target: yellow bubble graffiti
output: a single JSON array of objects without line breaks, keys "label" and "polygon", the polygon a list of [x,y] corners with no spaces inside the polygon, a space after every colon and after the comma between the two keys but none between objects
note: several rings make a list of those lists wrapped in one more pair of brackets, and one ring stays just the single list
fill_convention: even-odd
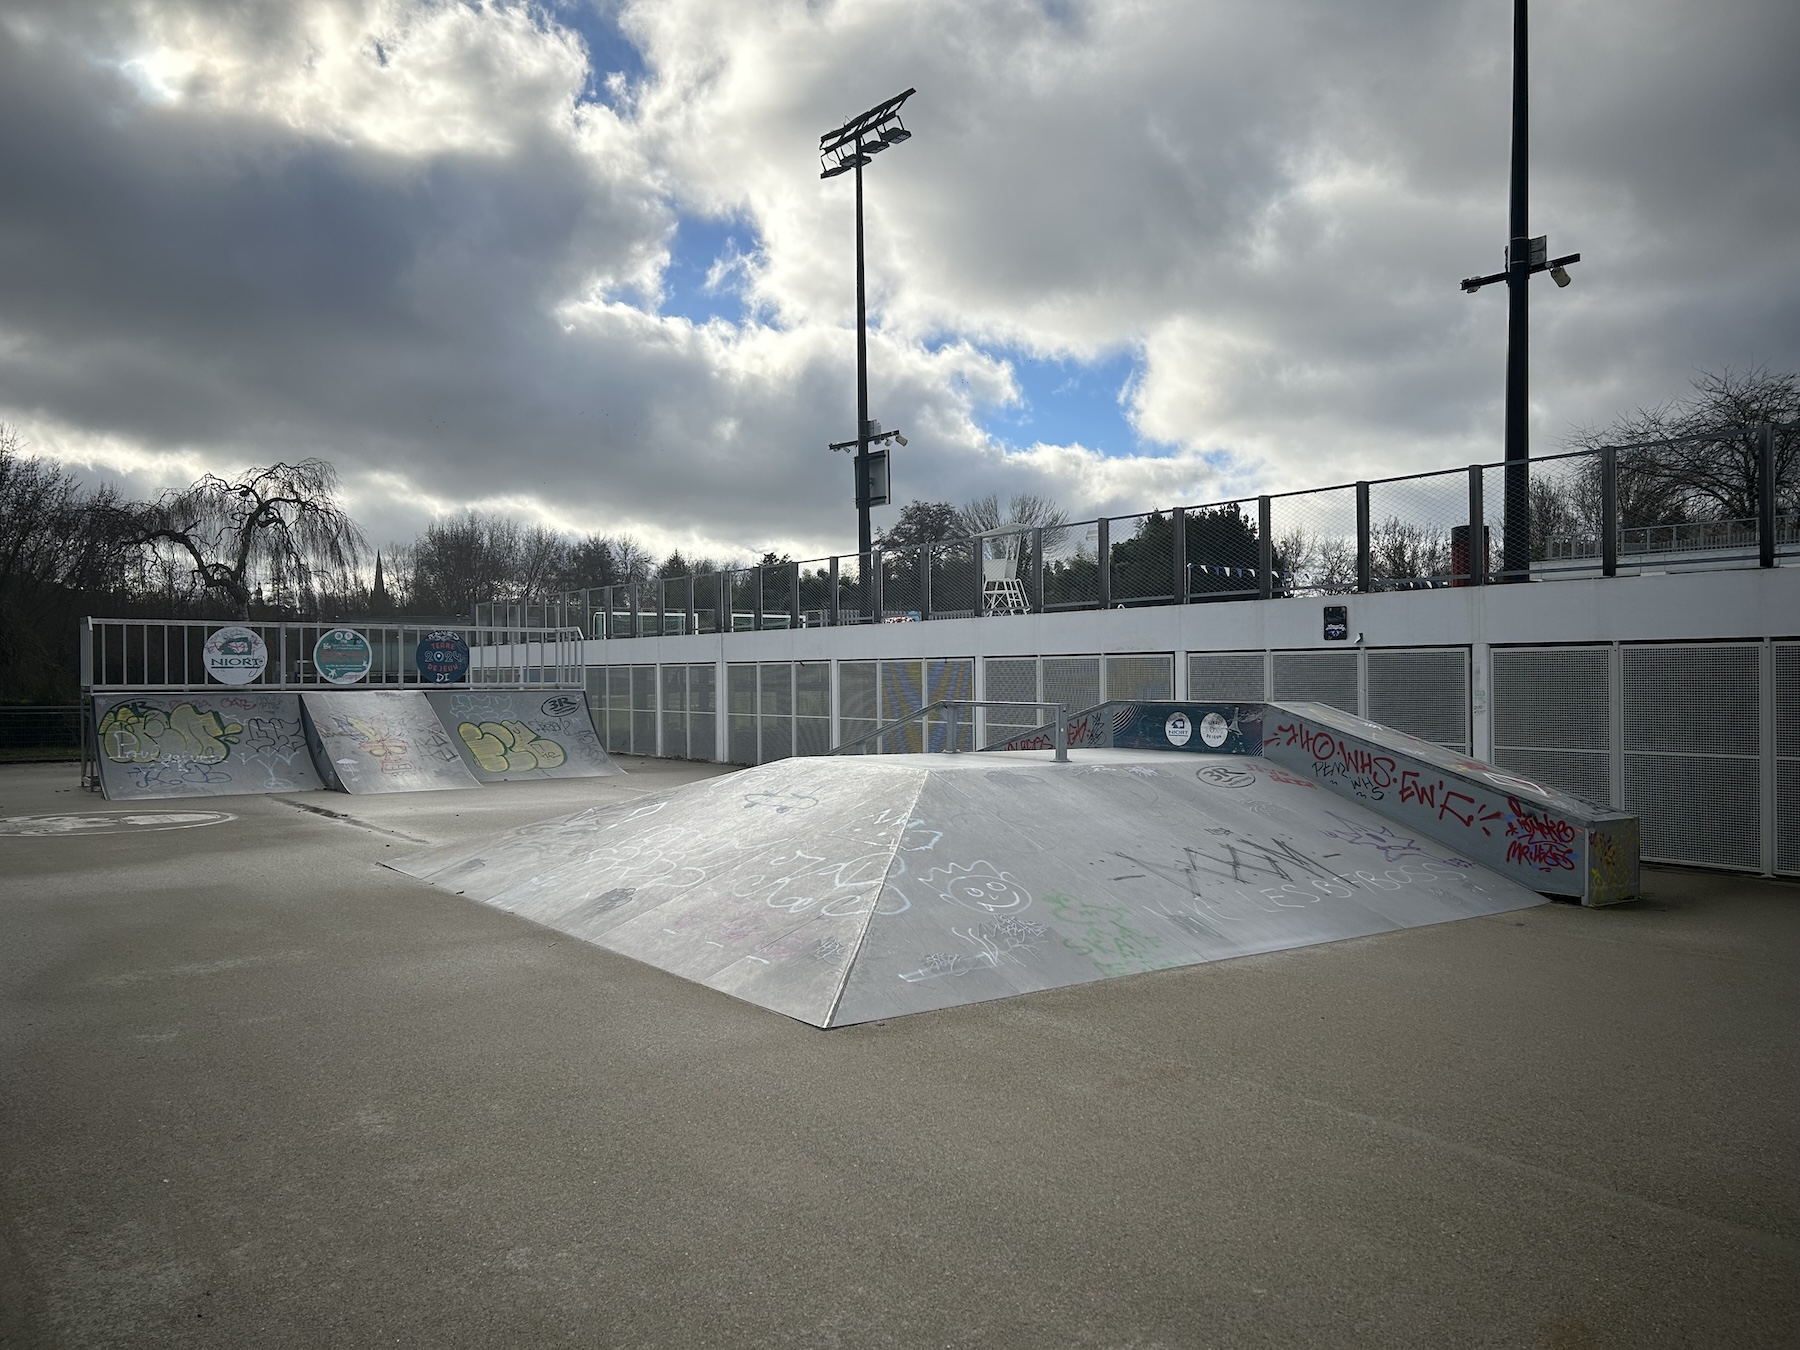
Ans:
[{"label": "yellow bubble graffiti", "polygon": [[566,754],[560,743],[539,737],[521,722],[509,720],[501,722],[461,723],[457,730],[480,767],[489,772],[524,771],[559,767],[566,762]]},{"label": "yellow bubble graffiti", "polygon": [[149,764],[170,758],[193,763],[214,764],[224,761],[243,730],[242,724],[225,722],[216,711],[199,712],[192,703],[183,703],[168,711],[140,701],[116,705],[103,716],[98,727],[102,751],[111,762],[126,764]]}]

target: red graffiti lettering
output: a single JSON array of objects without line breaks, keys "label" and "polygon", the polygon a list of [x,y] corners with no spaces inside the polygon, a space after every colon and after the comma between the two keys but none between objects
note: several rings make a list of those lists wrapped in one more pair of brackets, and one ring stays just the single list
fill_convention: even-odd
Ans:
[{"label": "red graffiti lettering", "polygon": [[[1465,827],[1472,825],[1475,818],[1475,799],[1467,794],[1446,790],[1443,801],[1439,808],[1438,815],[1440,822],[1447,815],[1455,818]],[[1455,802],[1466,804],[1467,811],[1456,809]]]},{"label": "red graffiti lettering", "polygon": [[1510,814],[1505,828],[1508,839],[1507,861],[1542,870],[1575,870],[1572,844],[1576,836],[1576,828],[1567,821],[1536,814],[1516,797],[1508,797]]}]

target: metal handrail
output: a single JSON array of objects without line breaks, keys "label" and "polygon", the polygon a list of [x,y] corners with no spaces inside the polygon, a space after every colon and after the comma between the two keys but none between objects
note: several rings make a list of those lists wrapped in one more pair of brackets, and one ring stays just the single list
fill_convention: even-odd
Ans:
[{"label": "metal handrail", "polygon": [[843,754],[877,739],[909,723],[936,711],[946,710],[952,715],[947,719],[950,733],[946,739],[949,753],[956,753],[955,744],[960,728],[957,710],[961,708],[1055,708],[1056,740],[1054,762],[1069,762],[1067,739],[1068,707],[1066,703],[1043,700],[986,700],[946,699],[936,701],[878,728],[874,731],[837,747],[832,754]]}]

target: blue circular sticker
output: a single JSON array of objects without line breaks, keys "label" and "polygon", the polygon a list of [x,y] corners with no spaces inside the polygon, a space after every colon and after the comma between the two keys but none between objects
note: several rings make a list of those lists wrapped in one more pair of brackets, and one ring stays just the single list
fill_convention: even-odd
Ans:
[{"label": "blue circular sticker", "polygon": [[372,666],[372,649],[366,637],[356,630],[340,628],[323,632],[315,645],[313,656],[314,665],[322,679],[333,684],[351,684],[362,680]]},{"label": "blue circular sticker", "polygon": [[450,684],[464,682],[469,668],[470,654],[466,641],[456,631],[441,630],[427,633],[418,644],[416,658],[421,683]]}]

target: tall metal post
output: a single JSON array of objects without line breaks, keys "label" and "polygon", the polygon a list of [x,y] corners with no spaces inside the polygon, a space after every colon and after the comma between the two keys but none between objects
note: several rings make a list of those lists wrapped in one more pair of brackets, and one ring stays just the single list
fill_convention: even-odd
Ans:
[{"label": "tall metal post", "polygon": [[1776,468],[1773,424],[1765,422],[1757,428],[1758,466],[1758,546],[1760,567],[1771,568],[1775,565],[1777,517],[1776,506]]},{"label": "tall metal post", "polygon": [[1172,534],[1172,586],[1174,603],[1179,605],[1188,603],[1186,547],[1186,508],[1178,507],[1171,512]]},{"label": "tall metal post", "polygon": [[1485,525],[1484,472],[1482,465],[1471,465],[1469,471],[1469,543],[1467,551],[1467,585],[1480,587],[1487,583],[1488,552],[1487,530]]},{"label": "tall metal post", "polygon": [[1270,496],[1264,495],[1258,498],[1258,571],[1259,575],[1258,598],[1266,600],[1274,597],[1273,582],[1274,558],[1272,534],[1272,506]]},{"label": "tall metal post", "polygon": [[1528,219],[1529,113],[1528,90],[1527,0],[1515,0],[1509,244],[1507,258],[1508,312],[1508,342],[1505,400],[1505,481],[1503,569],[1507,582],[1528,581],[1530,566],[1530,522],[1528,418],[1529,414],[1529,347],[1528,296],[1532,264]]},{"label": "tall metal post", "polygon": [[1615,447],[1606,446],[1601,449],[1601,556],[1603,577],[1613,577],[1617,575],[1619,531],[1617,452]]},{"label": "tall metal post", "polygon": [[829,594],[827,623],[834,627],[841,623],[841,602],[839,592],[839,558],[834,555],[829,559],[828,576]]},{"label": "tall metal post", "polygon": [[1097,523],[1097,565],[1098,607],[1104,610],[1111,608],[1111,562],[1110,519],[1102,516]]},{"label": "tall metal post", "polygon": [[859,142],[855,157],[855,205],[857,320],[857,439],[855,480],[859,525],[858,552],[867,555],[872,547],[868,443],[869,427],[864,240],[863,223],[863,156]]},{"label": "tall metal post", "polygon": [[1372,568],[1370,486],[1364,481],[1355,484],[1356,528],[1356,590],[1360,593],[1367,593],[1373,590]]}]

